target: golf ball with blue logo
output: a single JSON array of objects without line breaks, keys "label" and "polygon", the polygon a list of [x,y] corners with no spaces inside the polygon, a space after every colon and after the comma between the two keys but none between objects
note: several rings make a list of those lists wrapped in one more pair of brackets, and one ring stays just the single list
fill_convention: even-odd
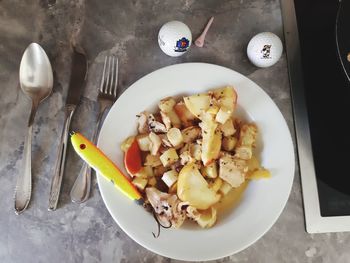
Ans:
[{"label": "golf ball with blue logo", "polygon": [[276,35],[270,32],[264,32],[258,34],[251,39],[248,45],[247,50],[247,54],[249,59],[255,66],[265,68],[274,65],[280,58],[282,54],[283,50],[283,46],[280,38]]},{"label": "golf ball with blue logo", "polygon": [[160,30],[158,36],[158,43],[162,51],[166,54],[173,57],[177,57],[182,55],[187,52],[191,45],[192,41],[192,35],[189,27],[185,24],[179,21],[170,21],[163,25]]}]

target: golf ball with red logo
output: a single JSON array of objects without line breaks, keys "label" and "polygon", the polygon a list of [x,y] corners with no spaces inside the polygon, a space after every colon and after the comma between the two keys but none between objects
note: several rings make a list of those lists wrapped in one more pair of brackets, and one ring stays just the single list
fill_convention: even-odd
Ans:
[{"label": "golf ball with red logo", "polygon": [[262,68],[271,66],[277,62],[280,58],[282,54],[283,48],[282,42],[278,36],[270,32],[264,32],[258,34],[251,39],[248,45],[247,50],[247,54],[249,59],[254,65],[258,67],[262,67]]},{"label": "golf ball with red logo", "polygon": [[185,24],[179,21],[170,21],[163,25],[160,30],[158,36],[158,43],[162,51],[166,54],[173,57],[177,57],[182,55],[187,52],[191,45],[192,41],[192,35],[189,27]]}]

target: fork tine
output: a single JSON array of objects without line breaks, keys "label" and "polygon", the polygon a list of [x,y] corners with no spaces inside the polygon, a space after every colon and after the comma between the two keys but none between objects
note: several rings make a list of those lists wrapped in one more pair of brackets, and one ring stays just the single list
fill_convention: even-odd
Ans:
[{"label": "fork tine", "polygon": [[103,90],[103,93],[106,94],[108,93],[108,91],[110,84],[110,80],[111,64],[111,58],[109,55],[108,60],[108,65],[107,72],[106,83]]},{"label": "fork tine", "polygon": [[107,61],[107,57],[106,55],[104,62],[104,64],[102,76],[100,84],[100,89],[99,87],[100,92],[103,92],[105,81],[105,74]]},{"label": "fork tine", "polygon": [[112,62],[111,63],[111,80],[110,84],[108,88],[108,94],[111,95],[112,95],[112,91],[114,83],[115,75],[114,77],[115,73],[114,75],[115,62],[115,58],[113,54],[111,57]]},{"label": "fork tine", "polygon": [[118,78],[119,62],[118,57],[116,58],[115,69],[115,83],[113,87],[113,95],[116,99],[117,96],[118,84]]}]

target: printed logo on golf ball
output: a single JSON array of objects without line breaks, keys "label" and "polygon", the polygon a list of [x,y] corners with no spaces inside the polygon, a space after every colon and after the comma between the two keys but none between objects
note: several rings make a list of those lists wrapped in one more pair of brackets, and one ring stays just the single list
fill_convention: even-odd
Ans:
[{"label": "printed logo on golf ball", "polygon": [[170,21],[163,25],[160,30],[158,36],[158,43],[162,51],[166,54],[173,57],[177,57],[182,55],[187,52],[191,45],[192,41],[192,35],[189,27],[185,24],[179,21]]},{"label": "printed logo on golf ball", "polygon": [[283,46],[280,38],[276,35],[270,32],[264,32],[258,34],[251,39],[248,45],[247,50],[247,54],[249,59],[255,66],[265,68],[274,65],[280,58],[282,54],[283,50]]}]

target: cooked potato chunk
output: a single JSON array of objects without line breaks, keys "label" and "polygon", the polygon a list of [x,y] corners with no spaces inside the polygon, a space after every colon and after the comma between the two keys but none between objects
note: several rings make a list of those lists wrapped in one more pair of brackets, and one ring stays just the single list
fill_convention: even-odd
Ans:
[{"label": "cooked potato chunk", "polygon": [[132,181],[132,182],[135,186],[141,190],[145,190],[144,189],[147,184],[148,180],[146,178],[140,177],[135,177]]},{"label": "cooked potato chunk", "polygon": [[270,178],[271,176],[271,174],[269,170],[263,168],[261,169],[255,170],[249,177],[249,179],[253,179],[257,180],[255,179]]},{"label": "cooked potato chunk", "polygon": [[154,175],[154,174],[153,170],[151,166],[145,166],[137,173],[133,175],[136,177],[140,177],[144,178],[153,177]]},{"label": "cooked potato chunk", "polygon": [[252,158],[248,160],[248,168],[249,172],[252,172],[261,168],[260,164],[258,160],[255,156],[252,156]]},{"label": "cooked potato chunk", "polygon": [[196,222],[203,228],[209,228],[213,226],[216,222],[217,218],[217,210],[213,207],[211,207],[208,209],[200,212],[200,216],[197,218]]},{"label": "cooked potato chunk", "polygon": [[158,154],[156,155],[147,154],[144,165],[147,166],[156,167],[160,165],[162,165],[162,163],[161,162]]},{"label": "cooked potato chunk", "polygon": [[181,101],[175,105],[174,109],[177,115],[181,121],[184,127],[187,127],[192,125],[192,121],[197,117],[191,113],[187,108],[185,104]]},{"label": "cooked potato chunk", "polygon": [[212,184],[210,184],[211,189],[212,189],[217,192],[221,187],[221,186],[223,182],[223,180],[219,177],[217,177]]},{"label": "cooked potato chunk", "polygon": [[230,86],[223,88],[214,90],[213,93],[220,107],[224,107],[229,110],[233,113],[237,103],[237,94],[233,87],[228,87]]},{"label": "cooked potato chunk", "polygon": [[191,163],[182,168],[179,174],[177,185],[177,194],[179,198],[183,201],[187,201],[191,207],[192,206],[198,209],[208,209],[212,205],[218,202],[221,196],[211,189],[206,181],[200,173],[198,169],[195,164]]},{"label": "cooked potato chunk", "polygon": [[224,181],[223,182],[219,190],[220,193],[225,196],[226,195],[231,191],[233,187],[228,183]]},{"label": "cooked potato chunk", "polygon": [[176,147],[182,144],[183,142],[183,137],[181,131],[177,128],[171,128],[167,133],[167,137],[170,142],[172,145],[172,146]]},{"label": "cooked potato chunk", "polygon": [[222,141],[222,148],[226,151],[233,151],[235,146],[237,142],[237,139],[235,137],[231,136],[227,137],[224,137]]},{"label": "cooked potato chunk", "polygon": [[192,145],[191,143],[189,148],[191,156],[196,160],[199,161],[201,160],[201,145],[194,143]]},{"label": "cooked potato chunk", "polygon": [[202,136],[203,140],[202,145],[202,151],[201,158],[204,165],[207,165],[214,161],[214,160],[218,158],[221,147],[221,133],[222,132],[217,129],[218,124],[214,121],[212,114],[206,113],[202,115],[202,121],[200,124],[200,126],[202,130]]},{"label": "cooked potato chunk", "polygon": [[160,110],[164,112],[165,113],[167,113],[173,110],[173,106],[174,107],[176,103],[175,99],[171,97],[166,97],[168,98],[165,98],[161,100],[160,101],[158,105]]},{"label": "cooked potato chunk", "polygon": [[220,129],[225,137],[231,136],[235,134],[236,131],[234,126],[233,121],[230,117],[224,124],[219,125]]},{"label": "cooked potato chunk", "polygon": [[224,155],[226,156],[221,157],[219,161],[220,166],[219,173],[220,178],[221,178],[228,183],[233,187],[237,187],[241,185],[245,180],[245,176],[248,170],[248,168],[247,161],[239,159],[236,158],[228,155]]},{"label": "cooked potato chunk", "polygon": [[166,172],[165,172],[162,177],[163,182],[169,187],[171,187],[178,179],[178,174],[175,170],[171,170]]},{"label": "cooked potato chunk", "polygon": [[160,156],[160,159],[164,167],[168,167],[172,164],[176,162],[179,158],[179,157],[175,149],[173,148],[171,148],[167,150]]},{"label": "cooked potato chunk", "polygon": [[215,121],[219,122],[219,123],[223,124],[231,117],[232,113],[230,110],[226,109],[223,107],[222,106],[216,115]]},{"label": "cooked potato chunk", "polygon": [[180,128],[181,126],[181,121],[174,110],[170,111],[167,114],[170,120],[173,127],[175,127]]},{"label": "cooked potato chunk", "polygon": [[186,97],[184,97],[184,101],[187,108],[192,114],[199,118],[202,113],[208,110],[208,109],[210,105],[210,96],[206,93],[202,94],[198,94]]},{"label": "cooked potato chunk", "polygon": [[201,169],[201,173],[202,171],[203,176],[210,178],[217,178],[218,174],[217,170],[217,166],[216,162],[212,162],[212,163],[206,166],[203,166]]},{"label": "cooked potato chunk", "polygon": [[141,151],[150,151],[151,147],[151,141],[149,137],[149,134],[141,134],[136,137],[139,147]]},{"label": "cooked potato chunk", "polygon": [[207,111],[207,113],[209,113],[215,115],[218,113],[220,108],[218,106],[214,105],[212,107],[211,105]]},{"label": "cooked potato chunk", "polygon": [[[124,152],[126,152],[134,141],[135,139],[135,137],[133,136],[131,136],[129,137],[122,142],[121,146],[121,150]],[[141,150],[141,147],[140,148]]]},{"label": "cooked potato chunk", "polygon": [[195,126],[191,126],[189,127],[188,127],[183,130],[182,129],[182,134],[184,143],[188,143],[192,142],[199,137],[201,133],[201,129],[199,127]]}]

